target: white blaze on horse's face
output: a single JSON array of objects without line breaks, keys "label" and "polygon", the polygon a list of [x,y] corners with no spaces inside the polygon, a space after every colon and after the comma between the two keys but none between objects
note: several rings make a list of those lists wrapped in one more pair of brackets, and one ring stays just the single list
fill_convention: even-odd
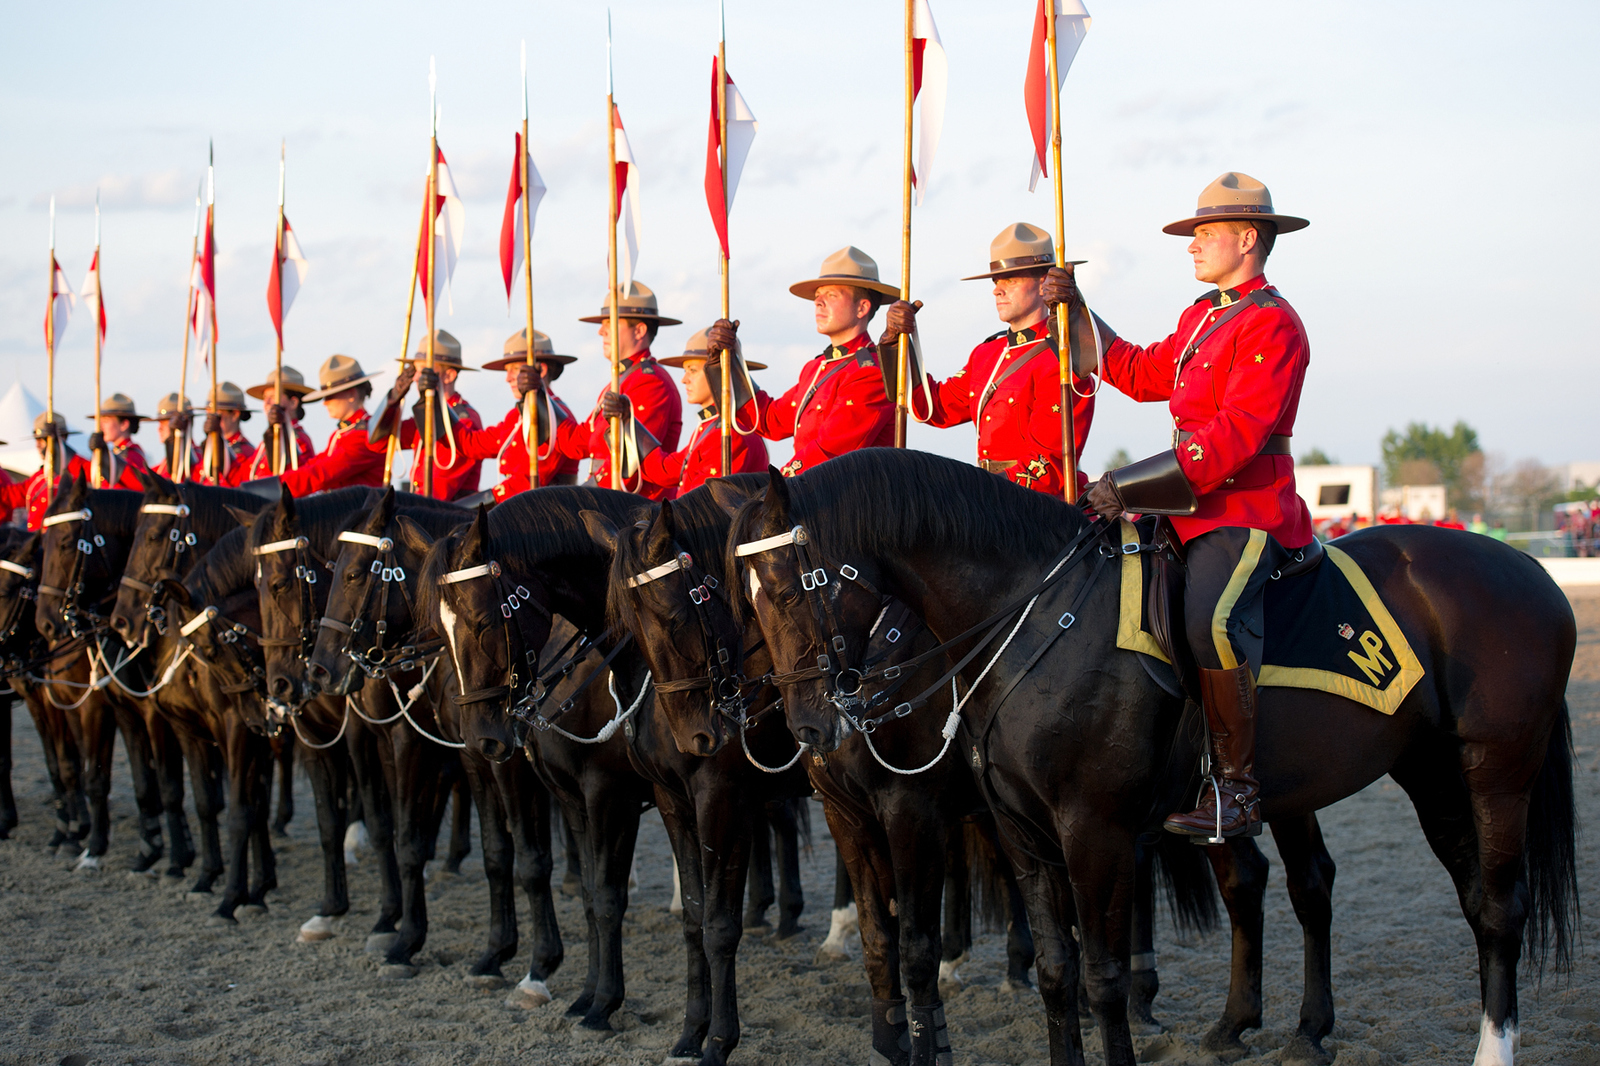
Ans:
[{"label": "white blaze on horse's face", "polygon": [[748,569],[750,590],[749,594],[753,605],[761,590],[761,586],[759,578],[753,566]]},{"label": "white blaze on horse's face", "polygon": [[452,655],[458,678],[464,678],[461,658],[459,652],[457,632],[458,617],[450,604],[446,595],[440,595],[439,600],[439,611],[444,630]]}]

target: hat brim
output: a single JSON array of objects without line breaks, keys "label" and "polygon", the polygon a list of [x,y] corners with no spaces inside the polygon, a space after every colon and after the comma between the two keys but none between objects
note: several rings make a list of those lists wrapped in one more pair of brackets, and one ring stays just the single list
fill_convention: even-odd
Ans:
[{"label": "hat brim", "polygon": [[[481,369],[487,371],[502,370],[512,365],[526,363],[526,353],[507,355],[484,364]],[[568,355],[535,353],[534,358],[535,363],[548,363],[558,366],[563,366],[577,361],[577,357]]]},{"label": "hat brim", "polygon": [[363,375],[329,387],[315,390],[302,396],[302,401],[318,401],[357,386],[362,383],[372,381],[381,376],[383,372],[376,372]]},{"label": "hat brim", "polygon": [[1195,216],[1180,220],[1162,227],[1162,232],[1170,235],[1193,236],[1195,229],[1201,224],[1224,221],[1271,222],[1276,224],[1278,234],[1293,232],[1306,228],[1309,224],[1308,220],[1294,216],[1253,212],[1219,212],[1202,216]]},{"label": "hat brim", "polygon": [[[655,360],[660,365],[675,368],[683,368],[688,360],[692,359],[706,361],[710,361],[712,357],[707,354],[686,354]],[[768,368],[766,364],[747,360],[744,364],[748,370],[753,371],[764,370]]]},{"label": "hat brim", "polygon": [[[477,372],[480,368],[440,359],[436,354],[434,362],[434,369],[454,368],[460,371]],[[415,364],[419,366],[426,365],[426,355],[416,355],[411,358],[400,361],[405,365]]]},{"label": "hat brim", "polygon": [[901,294],[900,288],[885,282],[849,276],[832,276],[805,280],[791,285],[789,291],[798,297],[809,300],[814,299],[818,289],[825,286],[833,286],[859,288],[896,298]]},{"label": "hat brim", "polygon": [[[154,418],[154,416],[141,413],[126,413],[104,410],[101,413],[101,417],[109,416],[127,419],[150,420]],[[84,416],[86,419],[93,420],[96,418],[96,414],[91,413]]]},{"label": "hat brim", "polygon": [[[246,390],[246,396],[265,401],[267,394],[275,392],[277,386],[272,384],[254,386]],[[300,396],[304,396],[314,391],[313,387],[303,384],[286,383],[282,387],[282,392]]]},{"label": "hat brim", "polygon": [[[682,324],[682,320],[654,314],[631,313],[619,315],[619,321],[625,320],[642,321],[656,324],[658,326],[674,326]],[[597,315],[581,317],[578,321],[589,324],[599,324],[610,320],[609,311]]]},{"label": "hat brim", "polygon": [[[1004,277],[1041,269],[1047,269],[1054,266],[1053,262],[1008,268],[965,277],[958,279],[963,281],[980,280]],[[1082,260],[1066,260],[1063,265],[1082,265],[1088,261]]]}]

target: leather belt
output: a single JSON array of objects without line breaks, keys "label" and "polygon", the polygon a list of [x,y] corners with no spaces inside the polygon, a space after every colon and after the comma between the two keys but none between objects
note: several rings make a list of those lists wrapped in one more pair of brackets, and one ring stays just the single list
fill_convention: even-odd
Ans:
[{"label": "leather belt", "polygon": [[1019,464],[1017,460],[990,460],[980,459],[976,462],[979,468],[994,474],[1002,474]]},{"label": "leather belt", "polygon": [[[1268,439],[1265,445],[1258,454],[1263,455],[1290,455],[1292,436],[1282,434],[1272,434]],[[1175,431],[1175,446],[1183,444],[1193,437],[1193,431]]]}]

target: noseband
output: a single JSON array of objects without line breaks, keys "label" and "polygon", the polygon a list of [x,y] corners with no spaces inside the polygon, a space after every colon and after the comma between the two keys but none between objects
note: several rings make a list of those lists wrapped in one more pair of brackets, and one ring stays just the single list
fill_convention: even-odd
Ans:
[{"label": "noseband", "polygon": [[[392,538],[345,530],[338,535],[338,542],[368,546],[378,553],[368,568],[359,606],[352,613],[348,623],[324,614],[317,625],[344,634],[346,639],[340,653],[354,662],[368,678],[383,679],[392,671],[403,672],[413,669],[419,657],[429,657],[442,651],[444,643],[442,639],[384,647],[387,634],[390,589],[397,586],[415,625],[417,615],[405,568],[394,557],[395,544]],[[366,630],[373,597],[378,599],[377,612],[371,615],[373,638],[364,649],[356,649],[355,642]]]}]

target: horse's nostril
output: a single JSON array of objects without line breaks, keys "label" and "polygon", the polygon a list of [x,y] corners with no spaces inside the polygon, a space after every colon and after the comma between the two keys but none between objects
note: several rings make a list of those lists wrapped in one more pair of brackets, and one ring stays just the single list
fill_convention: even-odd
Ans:
[{"label": "horse's nostril", "polygon": [[308,665],[308,674],[311,681],[320,684],[326,682],[329,676],[328,670],[320,664],[313,662]]},{"label": "horse's nostril", "polygon": [[715,739],[708,732],[696,732],[692,738],[695,747],[696,755],[707,756],[714,753],[716,746]]},{"label": "horse's nostril", "polygon": [[128,623],[126,619],[119,615],[114,615],[111,620],[111,624],[112,628],[120,633],[125,633],[128,628]]},{"label": "horse's nostril", "polygon": [[812,726],[802,726],[797,730],[799,738],[802,742],[815,747],[820,746],[825,739],[821,731]]},{"label": "horse's nostril", "polygon": [[293,683],[291,679],[280,675],[271,678],[269,684],[269,690],[272,696],[281,699],[288,699],[293,693]]},{"label": "horse's nostril", "polygon": [[505,745],[496,739],[485,737],[480,740],[480,749],[486,757],[497,760],[503,757],[506,750]]}]

